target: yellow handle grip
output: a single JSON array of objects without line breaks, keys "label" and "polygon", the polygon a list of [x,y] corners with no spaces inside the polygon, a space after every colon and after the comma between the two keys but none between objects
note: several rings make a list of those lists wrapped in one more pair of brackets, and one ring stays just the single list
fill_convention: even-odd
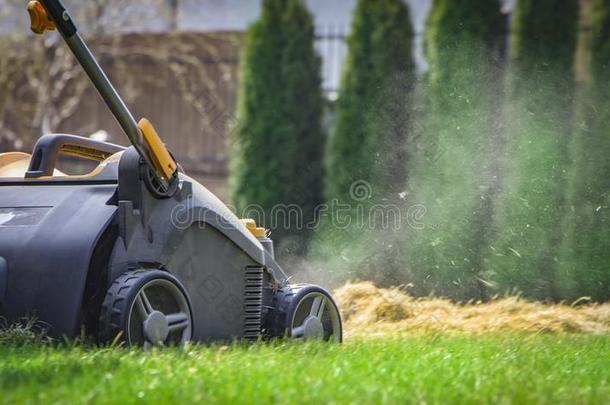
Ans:
[{"label": "yellow handle grip", "polygon": [[143,135],[144,141],[147,145],[149,150],[152,155],[151,157],[159,175],[163,178],[167,179],[171,179],[177,170],[177,164],[171,156],[165,145],[164,145],[155,129],[148,119],[142,118],[138,123],[138,127]]},{"label": "yellow handle grip", "polygon": [[29,14],[30,18],[31,26],[31,30],[36,34],[42,34],[46,31],[50,31],[55,30],[55,25],[53,21],[49,18],[46,10],[42,4],[38,1],[30,1],[27,6],[27,10]]}]

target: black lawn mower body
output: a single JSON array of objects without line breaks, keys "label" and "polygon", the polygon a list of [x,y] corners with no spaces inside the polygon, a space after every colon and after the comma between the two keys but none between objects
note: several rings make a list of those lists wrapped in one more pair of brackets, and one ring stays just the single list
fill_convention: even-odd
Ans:
[{"label": "black lawn mower body", "polygon": [[[146,269],[159,269],[173,273],[187,290],[195,317],[193,339],[248,337],[249,326],[261,327],[262,309],[272,307],[272,292],[286,285],[286,277],[278,265],[246,227],[210,192],[184,174],[179,174],[179,191],[171,198],[158,199],[152,196],[140,178],[141,167],[139,156],[132,149],[128,149],[106,166],[99,179],[63,182],[59,179],[0,182],[0,235],[0,278],[4,293],[0,298],[3,315],[11,322],[28,315],[49,324],[51,335],[75,337],[80,331],[81,325],[88,325],[89,332],[95,332],[100,307],[107,290],[115,279],[129,270]],[[256,301],[251,317],[246,316],[247,301],[245,290],[256,289],[256,294],[247,298]],[[247,278],[255,272],[263,279],[253,283]]]},{"label": "black lawn mower body", "polygon": [[[124,106],[95,62],[80,38],[60,0],[30,2],[34,17],[60,31],[126,132],[133,145],[127,148],[70,135],[45,135],[37,143],[31,156],[17,153],[0,153],[0,316],[9,324],[25,318],[34,318],[45,326],[49,336],[73,338],[83,333],[101,342],[119,339],[135,345],[165,343],[170,335],[177,331],[176,343],[242,339],[251,340],[284,336],[341,341],[341,324],[338,311],[330,295],[317,286],[289,285],[287,276],[274,258],[272,244],[264,230],[236,217],[216,196],[184,173],[179,166],[167,177],[159,167],[159,145],[142,137],[143,128],[132,126],[129,111]],[[57,172],[54,165],[62,152],[99,161],[98,167],[88,176],[68,176]],[[15,165],[27,166],[27,170],[15,174]]]}]

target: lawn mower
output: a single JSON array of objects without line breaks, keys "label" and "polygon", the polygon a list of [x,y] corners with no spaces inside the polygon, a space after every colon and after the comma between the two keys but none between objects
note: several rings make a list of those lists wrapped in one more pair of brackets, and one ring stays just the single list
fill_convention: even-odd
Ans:
[{"label": "lawn mower", "polygon": [[[28,3],[32,31],[38,34],[54,30],[59,32],[127,136],[131,144],[128,148],[84,137],[64,134],[46,134],[38,140],[31,154],[12,152],[0,154],[0,315],[8,325],[23,319],[36,319],[51,337],[72,339],[83,334],[101,343],[118,342],[133,346],[180,345],[188,341],[198,342],[266,339],[280,337],[341,342],[342,326],[338,308],[329,293],[318,286],[305,284],[293,285],[275,259],[268,231],[249,219],[240,219],[210,191],[184,173],[147,119],[136,121],[82,39],[69,13],[60,0],[41,0]],[[57,170],[58,157],[70,156],[93,161],[97,168],[85,175],[69,175]]]}]

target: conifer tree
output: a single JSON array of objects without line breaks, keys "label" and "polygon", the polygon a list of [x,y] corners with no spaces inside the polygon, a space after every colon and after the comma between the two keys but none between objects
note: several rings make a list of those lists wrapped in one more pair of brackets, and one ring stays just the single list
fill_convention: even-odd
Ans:
[{"label": "conifer tree", "polygon": [[579,7],[578,0],[518,0],[512,21],[511,38],[511,63],[507,153],[509,162],[495,221],[496,239],[492,246],[489,264],[489,272],[501,291],[517,290],[529,297],[540,299],[557,299],[559,292],[557,284],[557,261],[565,203],[566,171],[568,164],[568,148],[571,132],[571,113],[574,90],[573,72]]},{"label": "conifer tree", "polygon": [[430,67],[426,82],[429,105],[423,132],[409,148],[413,156],[410,183],[410,205],[421,204],[426,210],[421,227],[407,229],[406,255],[408,278],[414,285],[413,292],[422,295],[433,293],[458,299],[486,298],[487,286],[483,274],[483,256],[488,243],[489,225],[491,217],[492,162],[493,144],[496,139],[495,128],[498,112],[498,83],[502,82],[501,72],[498,67],[504,23],[500,1],[480,0],[434,0],[427,22],[425,37],[425,47]]},{"label": "conifer tree", "polygon": [[230,181],[230,199],[240,215],[251,216],[272,230],[274,239],[284,241],[296,235],[296,246],[302,247],[307,235],[307,224],[312,223],[315,207],[321,203],[323,190],[322,163],[325,138],[321,125],[323,101],[320,73],[320,60],[314,49],[314,27],[312,17],[299,0],[264,0],[261,17],[248,30],[241,64],[238,127],[233,133]]},{"label": "conifer tree", "polygon": [[573,164],[569,174],[565,237],[562,247],[559,279],[562,299],[574,300],[586,295],[598,301],[610,300],[610,125],[610,0],[594,0],[591,24],[591,72],[592,80],[584,92],[579,108],[583,124],[576,131],[571,150]]},{"label": "conifer tree", "polygon": [[336,128],[328,144],[327,200],[336,199],[342,203],[349,204],[353,202],[354,187],[360,183],[367,184],[374,199],[379,200],[404,186],[405,146],[409,131],[409,115],[412,91],[415,78],[415,68],[412,51],[413,32],[409,10],[402,0],[359,0],[353,15],[351,34],[348,40],[348,53],[342,79],[337,107]]},{"label": "conifer tree", "polygon": [[323,218],[321,230],[317,233],[316,258],[323,257],[324,265],[347,278],[367,278],[379,284],[401,284],[402,260],[398,248],[401,230],[395,229],[399,197],[405,189],[406,167],[406,144],[410,136],[412,103],[416,72],[413,53],[413,31],[409,9],[403,0],[359,0],[354,11],[347,52],[336,109],[336,124],[327,147],[326,197],[330,210]]}]

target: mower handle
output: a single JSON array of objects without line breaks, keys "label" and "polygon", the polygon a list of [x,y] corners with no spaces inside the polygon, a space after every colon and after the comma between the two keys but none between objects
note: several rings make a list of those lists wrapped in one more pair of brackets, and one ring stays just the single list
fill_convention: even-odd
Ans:
[{"label": "mower handle", "polygon": [[25,178],[38,178],[42,177],[53,176],[58,156],[61,154],[83,158],[100,162],[115,154],[126,149],[124,147],[108,143],[72,135],[60,134],[49,134],[41,137],[37,142],[33,151],[28,170],[25,175]]},{"label": "mower handle", "polygon": [[80,35],[68,12],[60,0],[40,0],[29,2],[28,7],[32,24],[32,30],[36,33],[42,33],[47,30],[57,29],[84,70],[96,88],[145,164],[150,167],[153,174],[165,192],[169,190],[172,182],[176,180],[177,164],[171,156],[152,127],[148,124],[143,127],[138,125],[127,107],[100,66]]}]

